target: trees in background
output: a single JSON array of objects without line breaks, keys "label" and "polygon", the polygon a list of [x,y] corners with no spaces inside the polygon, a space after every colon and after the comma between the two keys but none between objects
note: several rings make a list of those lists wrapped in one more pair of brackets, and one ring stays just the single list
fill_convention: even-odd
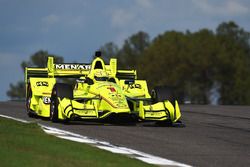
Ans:
[{"label": "trees in background", "polygon": [[[159,35],[150,42],[149,37],[145,32],[140,32],[131,36],[126,40],[121,48],[112,56],[118,58],[120,68],[124,68],[128,67],[137,69],[139,77],[147,80],[150,88],[155,86],[166,85],[174,88],[178,99],[183,102],[189,99],[192,103],[201,104],[208,104],[212,103],[227,104],[250,104],[250,38],[249,33],[233,22],[226,22],[219,25],[215,32],[207,29],[202,29],[196,32],[184,32],[168,31]],[[138,53],[138,47],[134,46],[141,46]],[[139,38],[141,40],[134,40]]]},{"label": "trees in background", "polygon": [[25,67],[47,67],[47,63],[48,57],[54,57],[55,62],[59,63],[63,63],[64,61],[63,57],[52,54],[49,54],[48,51],[41,50],[39,51],[38,51],[32,55],[30,56],[30,60],[26,61],[23,61],[21,64],[21,68],[22,66],[23,71],[25,71]]},{"label": "trees in background", "polygon": [[112,42],[108,42],[110,43],[107,43],[103,46],[100,48],[100,50],[102,53],[102,57],[105,63],[109,63],[110,58],[115,57],[118,55],[119,49],[117,45]]},{"label": "trees in background", "polygon": [[119,62],[118,62],[121,67],[126,69],[131,68],[137,68],[140,63],[140,62],[143,57],[144,50],[149,47],[150,43],[149,35],[147,33],[140,31],[139,32],[131,36],[127,39],[125,41],[122,47],[118,53],[117,57]]},{"label": "trees in background", "polygon": [[[55,62],[59,63],[63,63],[64,60],[63,57],[58,56],[56,55],[50,54],[46,51],[41,50],[37,52],[30,56],[30,60],[26,61],[24,61],[21,63],[21,67],[24,73],[25,71],[25,67],[46,67],[47,65],[47,60],[49,56],[50,56],[54,57],[55,61]],[[20,100],[25,98],[25,82],[23,81],[19,81],[15,84],[10,83],[10,87],[9,89],[6,93],[9,98],[13,100]]]},{"label": "trees in background", "polygon": [[[125,40],[123,45],[119,47],[113,42],[106,43],[100,49],[103,53],[103,59],[108,63],[109,58],[113,57],[118,59],[118,68],[128,69],[132,68],[136,69],[140,78],[147,80],[150,88],[157,86],[166,85],[174,88],[178,99],[183,102],[189,99],[192,103],[203,104],[215,103],[224,104],[250,104],[250,33],[246,31],[232,21],[221,23],[214,32],[208,29],[202,29],[196,32],[187,32],[167,31],[151,40],[148,34],[142,31],[132,35]],[[48,52],[40,51],[31,56],[30,61],[22,63],[22,67],[30,66],[45,67],[46,63]],[[23,89],[22,81],[15,85],[10,84],[10,89],[7,94],[10,97],[20,98],[24,94],[18,95],[17,90]],[[57,63],[63,62],[62,57],[58,57]]]},{"label": "trees in background", "polygon": [[18,81],[16,84],[12,84],[11,82],[9,90],[6,93],[9,98],[13,100],[19,100],[24,99],[25,95],[25,85],[24,81]]},{"label": "trees in background", "polygon": [[149,47],[150,44],[150,40],[149,36],[146,32],[140,31],[138,33],[134,34],[126,39],[124,42],[123,46],[119,49],[118,46],[112,42],[107,43],[100,48],[103,54],[104,60],[108,60],[113,57],[118,59],[118,63],[119,67],[124,69],[137,68],[140,63],[140,62],[143,57],[144,50]]},{"label": "trees in background", "polygon": [[250,83],[250,33],[245,31],[233,22],[229,22],[227,23],[223,23],[219,25],[216,31],[217,35],[217,39],[220,45],[218,52],[218,58],[219,66],[218,70],[217,79],[220,84],[220,93],[221,97],[220,100],[222,104],[250,104],[250,88],[249,90]]}]

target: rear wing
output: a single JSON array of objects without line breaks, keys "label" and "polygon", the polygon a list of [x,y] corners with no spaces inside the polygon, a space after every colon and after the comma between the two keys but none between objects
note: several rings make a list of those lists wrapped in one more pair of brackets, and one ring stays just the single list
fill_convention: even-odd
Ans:
[{"label": "rear wing", "polygon": [[[48,57],[47,67],[45,68],[34,68],[26,67],[25,72],[25,79],[26,85],[29,81],[30,76],[31,77],[42,78],[78,78],[82,76],[86,76],[89,74],[92,67],[92,64],[71,63],[67,63],[59,64],[54,63],[54,58],[52,57]],[[137,79],[137,77],[136,70],[117,70],[117,59],[112,58],[109,65],[105,65],[106,72],[111,76],[119,79]]]},{"label": "rear wing", "polygon": [[45,68],[34,68],[26,67],[25,70],[25,81],[27,84],[30,77],[43,78],[59,78],[66,77],[71,78],[83,76],[86,76],[89,72],[91,66],[88,64],[79,64],[75,63],[69,64],[68,63],[62,64],[55,64],[54,62],[54,58],[52,57],[48,57],[47,67]]}]

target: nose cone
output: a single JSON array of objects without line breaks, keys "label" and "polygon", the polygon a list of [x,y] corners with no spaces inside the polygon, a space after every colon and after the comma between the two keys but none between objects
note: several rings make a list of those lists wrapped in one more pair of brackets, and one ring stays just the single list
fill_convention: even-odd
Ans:
[{"label": "nose cone", "polygon": [[98,87],[103,104],[103,109],[110,110],[112,110],[117,113],[117,112],[122,111],[129,111],[128,103],[127,102],[126,98],[123,94],[121,89],[120,88],[120,87],[115,84],[107,82],[107,83],[100,84]]}]

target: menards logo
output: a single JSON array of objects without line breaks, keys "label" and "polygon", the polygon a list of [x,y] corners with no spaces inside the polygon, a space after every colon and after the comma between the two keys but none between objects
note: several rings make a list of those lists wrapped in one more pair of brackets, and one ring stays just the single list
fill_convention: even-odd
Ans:
[{"label": "menards logo", "polygon": [[90,70],[91,68],[91,66],[89,65],[75,64],[55,64],[55,68],[57,69],[68,70]]}]

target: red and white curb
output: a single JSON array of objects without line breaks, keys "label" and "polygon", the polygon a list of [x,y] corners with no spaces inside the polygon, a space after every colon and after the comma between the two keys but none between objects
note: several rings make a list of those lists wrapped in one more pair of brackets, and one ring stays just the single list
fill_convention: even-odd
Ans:
[{"label": "red and white curb", "polygon": [[[56,137],[72,141],[88,144],[99,148],[105,150],[109,151],[113,153],[124,154],[132,158],[134,158],[140,160],[149,164],[152,164],[161,166],[165,166],[186,167],[192,167],[189,165],[185,164],[174,161],[149,154],[143,152],[128,148],[114,145],[108,142],[98,140],[94,139],[74,133],[56,128],[43,125],[39,124],[44,131],[48,134],[56,136]],[[29,121],[12,117],[0,114],[0,116],[6,118],[15,120],[21,122],[26,123],[30,123]]]}]

